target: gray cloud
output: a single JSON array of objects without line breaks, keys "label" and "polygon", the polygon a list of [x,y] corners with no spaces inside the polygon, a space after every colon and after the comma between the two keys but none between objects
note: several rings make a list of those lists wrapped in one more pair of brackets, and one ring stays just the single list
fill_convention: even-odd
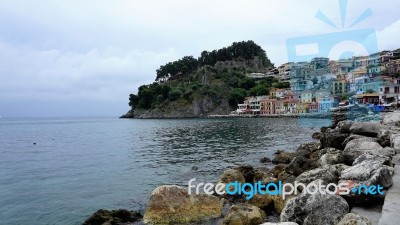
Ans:
[{"label": "gray cloud", "polygon": [[[0,16],[0,116],[79,115],[118,115],[127,110],[127,96],[136,90],[139,85],[153,82],[155,75],[155,70],[160,65],[187,55],[197,56],[204,49],[210,50],[229,45],[235,41],[254,40],[264,48],[271,59],[277,65],[287,60],[285,44],[287,38],[306,35],[338,31],[314,18],[315,13],[320,9],[337,24],[341,23],[337,1],[324,1],[310,0],[306,2],[291,0],[274,1],[256,0],[251,1],[239,0],[191,0],[160,0],[138,1],[134,0],[40,1],[6,0],[1,3]],[[378,30],[378,39],[380,48],[398,48],[395,38],[400,28],[399,16],[396,11],[400,3],[387,0],[379,1],[370,1],[354,0],[349,2],[347,21],[353,21],[369,6],[375,14],[356,28],[374,28]],[[69,108],[68,113],[62,109],[63,104]],[[35,102],[41,107],[33,108]],[[28,111],[24,105],[31,106]]]}]

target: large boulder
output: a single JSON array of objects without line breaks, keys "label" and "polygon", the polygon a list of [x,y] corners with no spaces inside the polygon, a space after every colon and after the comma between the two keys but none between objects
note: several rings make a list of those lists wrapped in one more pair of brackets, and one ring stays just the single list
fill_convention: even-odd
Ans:
[{"label": "large boulder", "polygon": [[354,204],[358,204],[370,202],[374,202],[381,197],[379,193],[375,195],[368,194],[364,193],[365,189],[364,187],[369,187],[373,185],[379,185],[383,188],[389,188],[393,183],[392,178],[393,168],[383,165],[383,161],[369,156],[362,155],[355,160],[355,164],[348,168],[343,170],[341,174],[339,183],[347,183],[351,191],[346,197],[349,201]]},{"label": "large boulder", "polygon": [[342,144],[348,136],[349,135],[345,133],[341,133],[339,130],[335,130],[329,129],[327,131],[323,133],[321,139],[320,138],[321,144],[321,148],[328,148],[328,147],[340,149],[342,150],[343,148]]},{"label": "large boulder", "polygon": [[395,153],[394,149],[388,147],[384,148],[375,141],[369,138],[359,138],[351,140],[349,143],[348,142],[342,154],[344,162],[349,165],[353,163],[356,158],[363,154],[380,155],[390,157],[391,157],[396,154]]},{"label": "large boulder", "polygon": [[197,221],[208,220],[208,219],[220,217],[222,212],[222,204],[218,197],[201,194],[197,195],[193,194],[189,195],[187,188],[174,185],[164,185],[153,190],[143,220],[144,223],[157,224],[175,224],[188,223]]},{"label": "large boulder", "polygon": [[119,224],[130,224],[135,222],[141,219],[142,215],[138,212],[134,211],[130,211],[123,209],[108,211],[110,210],[103,210],[101,209],[96,212],[83,223],[83,225],[98,225]]},{"label": "large boulder", "polygon": [[258,208],[258,207],[246,204],[239,204],[237,205],[233,205],[229,210],[223,221],[223,225],[258,225],[263,223],[266,217],[265,212]]},{"label": "large boulder", "polygon": [[346,214],[343,218],[337,225],[372,225],[372,223],[370,219],[366,217],[357,215],[358,214],[350,213],[348,214]]},{"label": "large boulder", "polygon": [[377,160],[373,158],[371,159],[366,158],[366,156],[359,156],[365,159],[364,160],[358,159],[355,160],[356,164],[342,171],[340,178],[340,180],[350,180],[355,181],[355,185],[358,186],[364,185],[368,186],[375,185],[380,185],[385,188],[389,188],[393,184],[392,179],[392,170],[388,166],[384,165],[382,161]]},{"label": "large boulder", "polygon": [[375,155],[367,154],[363,154],[356,158],[356,159],[353,163],[353,165],[355,165],[359,164],[364,161],[369,160],[378,161],[382,163],[384,165],[392,166],[392,161],[390,157]]},{"label": "large boulder", "polygon": [[391,137],[391,146],[393,147],[397,154],[400,154],[400,134],[393,134]]},{"label": "large boulder", "polygon": [[217,183],[221,183],[226,184],[237,181],[240,183],[244,183],[246,182],[245,178],[242,173],[242,172],[236,169],[229,169],[225,170],[219,179]]},{"label": "large boulder", "polygon": [[306,158],[302,156],[298,156],[293,159],[285,169],[285,172],[297,176],[304,172],[318,167],[317,163],[312,160]]},{"label": "large boulder", "polygon": [[400,112],[396,112],[398,111],[394,112],[382,114],[382,118],[381,123],[385,125],[400,126]]},{"label": "large boulder", "polygon": [[299,175],[295,180],[299,183],[306,184],[306,185],[316,180],[322,180],[324,184],[335,183],[337,183],[338,179],[335,168],[327,166],[325,166],[321,168],[312,169],[314,170],[307,171]]},{"label": "large boulder", "polygon": [[329,149],[325,149],[324,154],[320,157],[319,162],[322,165],[331,165],[338,164],[343,162],[342,151],[334,148],[327,148]]},{"label": "large boulder", "polygon": [[379,133],[379,131],[383,129],[387,129],[387,127],[383,125],[378,123],[366,122],[356,122],[358,123],[353,123],[351,127],[350,126],[350,131],[351,133],[365,136],[373,137],[377,137]]},{"label": "large boulder", "polygon": [[392,132],[390,130],[384,129],[380,129],[382,130],[379,130],[377,138],[377,142],[383,147],[390,147],[391,145],[390,136],[391,138]]},{"label": "large boulder", "polygon": [[340,222],[344,215],[349,212],[349,207],[346,201],[342,197],[325,193],[323,194],[316,190],[314,194],[306,193],[304,190],[299,196],[289,199],[280,216],[281,222],[295,222],[302,225],[335,225]]},{"label": "large boulder", "polygon": [[342,133],[350,133],[350,129],[353,123],[354,122],[348,121],[340,121],[337,125],[336,129],[337,129]]},{"label": "large boulder", "polygon": [[291,162],[296,156],[295,153],[283,152],[279,154],[272,160],[272,163],[277,164],[287,164]]}]

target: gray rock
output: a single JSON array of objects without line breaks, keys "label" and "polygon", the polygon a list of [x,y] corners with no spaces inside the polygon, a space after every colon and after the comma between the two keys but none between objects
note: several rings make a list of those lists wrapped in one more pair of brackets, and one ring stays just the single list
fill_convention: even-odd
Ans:
[{"label": "gray rock", "polygon": [[353,213],[348,213],[350,214],[346,214],[343,218],[337,225],[372,225],[372,223],[370,219],[366,217],[357,215]]},{"label": "gray rock", "polygon": [[298,156],[293,159],[285,169],[286,172],[293,175],[297,176],[304,172],[318,167],[318,165],[312,160],[306,158],[302,156]]},{"label": "gray rock", "polygon": [[372,160],[381,162],[382,164],[391,166],[391,161],[390,157],[376,155],[368,154],[361,154],[353,163],[353,165],[359,164],[364,161],[368,160]]},{"label": "gray rock", "polygon": [[[366,160],[360,161],[362,160],[355,160],[361,162],[357,164],[342,171],[340,178],[340,180],[352,180],[356,182],[356,186],[367,185],[365,186],[375,185],[379,184],[385,188],[389,188],[393,184],[391,174],[388,166],[383,165],[381,161],[370,159],[372,160]],[[363,157],[365,156],[360,156]]]},{"label": "gray rock", "polygon": [[353,165],[352,164],[356,158],[363,154],[379,155],[386,156],[390,157],[394,155],[394,150],[389,148],[385,148],[385,149],[376,142],[368,138],[359,138],[351,140],[349,143],[348,142],[342,154],[344,162],[349,165]]},{"label": "gray rock", "polygon": [[390,130],[382,129],[378,132],[377,141],[382,147],[390,147],[391,145],[390,136],[391,138],[392,132]]},{"label": "gray rock", "polygon": [[326,153],[324,154],[320,157],[319,162],[322,165],[331,165],[338,164],[343,162],[342,151],[337,149],[332,148],[328,148],[327,150],[326,148]]},{"label": "gray rock", "polygon": [[289,199],[283,210],[281,214],[281,222],[289,222],[289,221],[304,225],[336,225],[349,211],[349,207],[346,201],[341,197],[336,195],[324,194],[317,191],[315,194],[309,194],[305,192],[296,197]]},{"label": "gray rock", "polygon": [[398,126],[400,122],[400,112],[396,111],[397,112],[385,113],[387,114],[382,114],[382,118],[381,123],[385,125],[389,125]]},{"label": "gray rock", "polygon": [[347,144],[349,142],[355,139],[362,139],[372,141],[377,141],[377,138],[366,137],[361,135],[354,134],[350,134],[345,140],[343,143],[344,148]]},{"label": "gray rock", "polygon": [[321,148],[326,148],[330,147],[340,149],[342,150],[343,149],[343,145],[342,144],[346,139],[348,136],[348,134],[342,133],[338,130],[327,129],[326,132],[323,133],[321,139],[320,138],[321,144]]},{"label": "gray rock", "polygon": [[308,184],[314,181],[319,179],[323,181],[325,185],[326,184],[333,183],[337,183],[338,179],[335,168],[327,166],[325,166],[321,168],[312,169],[314,170],[307,171],[299,175],[296,179],[297,182],[302,183],[307,185]]},{"label": "gray rock", "polygon": [[350,133],[350,129],[353,124],[353,122],[349,121],[340,121],[337,125],[337,129],[342,133]]},{"label": "gray rock", "polygon": [[397,154],[399,154],[400,152],[400,134],[393,134],[391,137],[391,146],[393,147]]},{"label": "gray rock", "polygon": [[377,137],[379,133],[379,131],[386,128],[387,130],[387,127],[383,125],[378,123],[366,122],[356,122],[358,123],[353,123],[351,127],[350,126],[350,131],[351,133],[361,135],[373,137]]}]

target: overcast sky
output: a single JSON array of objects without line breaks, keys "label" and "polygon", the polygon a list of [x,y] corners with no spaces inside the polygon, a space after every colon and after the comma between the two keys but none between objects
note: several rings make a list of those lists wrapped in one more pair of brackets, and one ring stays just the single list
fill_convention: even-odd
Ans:
[{"label": "overcast sky", "polygon": [[[161,65],[188,55],[198,56],[202,50],[211,50],[230,45],[233,41],[253,40],[263,47],[274,64],[278,65],[287,61],[286,40],[294,37],[345,31],[368,8],[372,9],[373,15],[350,29],[374,28],[377,32],[379,50],[400,48],[400,22],[400,1],[386,0],[349,0],[343,29],[337,0],[174,0],[54,0],[26,1],[18,0],[0,0],[0,116],[119,116],[128,110],[128,94],[137,92],[138,86],[153,82],[155,78],[155,70]],[[337,30],[314,17],[319,9],[338,26]]]}]

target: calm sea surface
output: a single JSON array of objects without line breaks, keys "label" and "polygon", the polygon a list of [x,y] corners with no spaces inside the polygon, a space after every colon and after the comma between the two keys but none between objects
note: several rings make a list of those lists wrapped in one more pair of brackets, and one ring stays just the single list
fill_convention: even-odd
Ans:
[{"label": "calm sea surface", "polygon": [[311,134],[321,126],[330,124],[330,120],[281,118],[221,119],[155,120],[125,120],[113,118],[37,118],[23,119],[0,118],[0,224],[80,224],[92,213],[101,208],[108,209],[125,208],[143,210],[151,192],[157,186],[163,184],[186,184],[192,178],[208,182],[214,182],[225,168],[243,164],[251,164],[255,166],[265,166],[258,162],[262,156],[271,156],[277,149],[294,150],[300,144],[311,140]]}]

